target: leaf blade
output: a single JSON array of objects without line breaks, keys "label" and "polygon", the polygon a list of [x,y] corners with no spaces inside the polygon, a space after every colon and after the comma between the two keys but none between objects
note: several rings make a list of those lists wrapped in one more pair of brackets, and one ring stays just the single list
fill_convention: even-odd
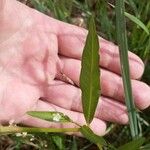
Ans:
[{"label": "leaf blade", "polygon": [[142,146],[145,141],[145,138],[141,137],[141,138],[136,139],[123,145],[118,148],[118,150],[137,150],[141,147],[139,146]]},{"label": "leaf blade", "polygon": [[44,120],[52,122],[64,123],[71,122],[73,121],[67,116],[60,112],[46,111],[28,111],[27,114],[33,117],[34,117]]},{"label": "leaf blade", "polygon": [[80,128],[80,131],[87,139],[93,143],[98,144],[102,146],[107,144],[103,137],[101,137],[95,134],[94,133],[88,126],[84,125]]},{"label": "leaf blade", "polygon": [[81,67],[82,65],[80,76],[80,85],[82,92],[82,98],[83,110],[85,118],[87,123],[90,124],[93,119],[98,101],[100,94],[100,80],[99,61],[99,53],[98,55],[99,49],[99,43],[95,25],[93,16],[91,17],[89,25],[89,32],[87,36],[86,43],[83,52],[82,56],[82,60]]},{"label": "leaf blade", "polygon": [[147,34],[148,36],[150,33],[148,29],[144,24],[144,23],[134,16],[126,12],[125,13],[126,18],[127,17],[133,22],[143,29]]}]

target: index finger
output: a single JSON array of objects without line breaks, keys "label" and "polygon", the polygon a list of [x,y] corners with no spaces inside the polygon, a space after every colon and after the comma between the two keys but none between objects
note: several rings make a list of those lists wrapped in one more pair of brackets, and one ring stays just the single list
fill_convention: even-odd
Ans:
[{"label": "index finger", "polygon": [[[87,32],[88,31],[84,29],[76,26],[61,22],[59,22],[58,34],[59,54],[72,58],[79,59],[81,59],[82,54],[86,38]],[[100,44],[100,65],[108,70],[109,70],[118,74],[121,74],[120,64],[119,51],[117,46],[110,42],[102,38],[99,38]],[[144,69],[144,65],[142,61],[138,56],[133,53],[129,51],[128,53],[130,69],[130,74],[132,79],[137,79],[141,77],[143,73]]]}]

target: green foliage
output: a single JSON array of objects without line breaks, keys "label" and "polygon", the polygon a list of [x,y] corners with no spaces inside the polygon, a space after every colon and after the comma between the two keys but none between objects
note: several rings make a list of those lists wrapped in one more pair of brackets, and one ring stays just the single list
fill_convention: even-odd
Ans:
[{"label": "green foliage", "polygon": [[142,150],[150,150],[150,144],[147,144],[143,146],[139,149]]},{"label": "green foliage", "polygon": [[85,125],[80,128],[80,132],[90,141],[93,143],[94,143],[99,146],[102,146],[107,145],[106,140],[105,142],[104,138],[99,136],[94,133],[93,132],[88,126]]},{"label": "green foliage", "polygon": [[123,145],[118,148],[118,150],[139,150],[139,149],[143,144],[145,142],[145,138],[141,137],[142,138],[139,138],[127,143],[128,144]]},{"label": "green foliage", "polygon": [[36,0],[31,0],[31,2],[38,10],[42,12],[49,13],[47,10],[50,10],[50,13],[55,17],[60,20],[65,21],[69,21],[68,18],[70,17],[72,8],[73,0],[52,0],[46,1],[48,0],[44,1]]},{"label": "green foliage", "polygon": [[71,150],[78,150],[77,142],[74,136],[73,135],[72,147],[71,145]]},{"label": "green foliage", "polygon": [[[97,0],[96,8],[90,0],[91,4],[87,7],[84,0],[74,0],[70,6],[69,0],[66,0],[66,2],[63,7],[59,4],[59,2],[63,2],[60,0],[28,0],[29,4],[32,1],[32,6],[40,11],[60,19],[64,21],[71,22],[76,16],[84,20],[85,25],[87,23],[87,19],[93,11],[96,15],[95,19],[96,21],[96,25],[98,33],[103,37],[116,43],[115,28],[115,13],[113,8],[108,4],[114,5],[113,1],[109,0],[108,1],[102,0]],[[24,149],[55,150],[59,149],[58,148],[56,143],[54,143],[58,141],[51,138],[56,135],[56,134],[43,133],[34,134],[34,141],[30,141],[32,138],[31,134],[29,134],[25,137],[22,136],[17,138],[15,134],[11,135],[6,135],[0,136],[0,149],[13,149],[17,150]],[[146,66],[144,74],[142,80],[150,85],[150,37],[140,26],[128,19],[127,22],[127,33],[129,44],[129,49],[140,56],[144,61]],[[138,19],[141,20],[150,32],[150,20],[149,22],[150,14],[150,1],[146,0],[139,1],[135,0],[125,0],[126,4],[126,11],[134,16]],[[126,142],[131,140],[130,134],[128,126],[114,125],[110,131],[105,137],[105,138],[116,147],[120,145],[124,145]],[[95,149],[94,145],[85,140],[78,137],[67,136],[63,136],[57,134],[57,135],[63,138],[66,143],[62,142],[63,147],[70,150],[72,147],[72,150],[91,150]],[[148,108],[147,110],[140,114],[140,125],[141,135],[145,136],[147,140],[146,139],[145,145],[141,146],[139,150],[150,150],[150,143],[149,145],[150,138],[150,130],[149,126],[150,122],[149,115],[150,112]],[[59,12],[55,11],[61,7]],[[107,150],[111,150],[111,148],[105,148]],[[63,10],[64,8],[67,10]]]},{"label": "green foliage", "polygon": [[57,135],[53,135],[52,138],[53,142],[54,142],[58,149],[59,150],[65,150],[64,137],[64,136]]},{"label": "green foliage", "polygon": [[72,7],[72,2],[74,1],[70,0],[54,0],[52,3],[52,0],[50,4],[50,2],[48,3],[47,1],[47,6],[51,7],[52,8],[53,8],[54,15],[60,20],[67,21],[67,19],[70,15],[70,14]]},{"label": "green foliage", "polygon": [[148,29],[144,24],[144,23],[139,20],[139,19],[132,15],[126,12],[125,13],[126,18],[127,17],[132,21],[142,28],[147,34],[148,36],[150,34]]},{"label": "green foliage", "polygon": [[120,59],[121,65],[121,69],[122,73],[123,81],[125,96],[126,105],[128,110],[129,121],[132,138],[135,138],[137,135],[138,137],[138,125],[137,121],[136,110],[133,99],[132,95],[132,91],[130,77],[129,69],[128,52],[127,40],[126,29],[124,13],[125,11],[124,4],[124,0],[116,0],[116,8],[115,6],[116,12],[116,21],[117,33],[117,37],[119,48]]},{"label": "green foliage", "polygon": [[30,111],[26,113],[29,115],[37,118],[41,118],[40,119],[52,122],[64,123],[68,122],[72,122],[70,118],[62,113],[60,112],[45,111],[40,111],[42,112],[38,111]]},{"label": "green foliage", "polygon": [[83,110],[85,118],[87,123],[90,124],[93,119],[97,105],[100,94],[100,80],[99,61],[99,42],[98,37],[96,32],[96,28],[94,23],[94,19],[95,18],[91,17],[89,25],[89,32],[87,36],[86,43],[83,51],[82,58],[81,66],[82,66],[81,70],[80,79],[80,85],[82,92],[82,98]]}]

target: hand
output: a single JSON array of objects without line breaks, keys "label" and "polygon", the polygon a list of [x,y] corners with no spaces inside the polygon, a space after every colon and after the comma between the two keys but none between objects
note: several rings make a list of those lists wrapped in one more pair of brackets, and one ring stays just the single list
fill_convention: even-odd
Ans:
[{"label": "hand", "polygon": [[[8,0],[0,23],[0,84],[0,123],[7,123],[12,120],[16,123],[21,123],[27,125],[41,127],[72,127],[72,124],[59,124],[51,123],[30,117],[25,113],[31,110],[56,111],[63,112],[75,121],[81,124],[85,123],[82,112],[81,101],[81,93],[79,85],[79,80],[81,57],[87,33],[87,31],[81,28],[58,21],[36,11],[14,0]],[[98,134],[102,135],[105,133],[106,125],[105,121],[108,121],[126,124],[128,120],[126,108],[124,102],[124,95],[122,82],[120,74],[120,65],[119,60],[118,47],[111,43],[101,38],[100,41],[101,49],[100,53],[101,76],[102,96],[101,96],[94,120],[91,125],[94,131]],[[129,53],[130,69],[131,73],[133,94],[136,105],[139,109],[146,109],[150,104],[150,100],[149,96],[150,92],[150,88],[143,82],[136,80],[140,78],[144,70],[144,66],[141,60],[137,56],[130,52]],[[78,86],[71,85],[64,81],[60,74],[63,74],[74,82]]]}]

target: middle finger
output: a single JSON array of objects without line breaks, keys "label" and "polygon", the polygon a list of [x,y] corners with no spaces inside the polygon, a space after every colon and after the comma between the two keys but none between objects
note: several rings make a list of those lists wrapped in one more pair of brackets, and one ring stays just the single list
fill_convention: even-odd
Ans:
[{"label": "middle finger", "polygon": [[[114,73],[102,68],[101,71],[101,92],[103,96],[106,96],[122,102],[124,102],[124,91],[123,87],[122,78],[118,75]],[[140,109],[144,109],[150,105],[150,96],[149,98],[150,91],[148,85],[140,81],[135,80],[131,80],[132,85],[133,97],[135,101],[136,106]],[[80,60],[72,59],[64,57],[60,57],[63,65],[62,73],[66,75],[68,77],[78,86],[79,86],[79,79],[81,67],[81,62]]]}]

